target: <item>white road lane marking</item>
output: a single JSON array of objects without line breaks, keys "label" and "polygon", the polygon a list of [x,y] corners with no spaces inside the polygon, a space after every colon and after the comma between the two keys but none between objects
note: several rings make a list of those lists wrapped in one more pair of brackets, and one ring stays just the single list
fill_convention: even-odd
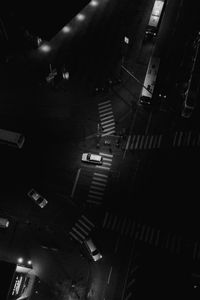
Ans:
[{"label": "white road lane marking", "polygon": [[97,165],[96,168],[101,169],[110,170],[110,168],[108,167],[106,167],[102,165]]},{"label": "white road lane marking", "polygon": [[[106,128],[104,130],[105,134],[106,133],[111,130],[115,129],[115,126],[110,126],[112,127]],[[103,134],[102,133],[102,135],[103,135]]]},{"label": "white road lane marking", "polygon": [[[104,129],[111,126],[111,125],[115,125],[115,122],[113,122],[106,125],[103,125],[103,127]],[[113,126],[112,128],[114,128]]]},{"label": "white road lane marking", "polygon": [[114,115],[112,115],[105,117],[101,117],[100,115],[100,118],[101,122],[108,119],[114,119]]},{"label": "white road lane marking", "polygon": [[114,118],[112,118],[106,121],[100,123],[104,126],[102,127],[106,126],[103,124],[107,124],[114,121]]},{"label": "white road lane marking", "polygon": [[103,186],[101,187],[106,187],[106,184],[104,183],[93,180],[92,180],[91,184],[94,185]]},{"label": "white road lane marking", "polygon": [[108,101],[105,101],[98,103],[98,106],[100,106],[106,103],[111,103],[111,100],[106,100]]},{"label": "white road lane marking", "polygon": [[113,134],[116,132],[113,130],[111,131],[110,131],[106,133],[102,134],[102,137]]},{"label": "white road lane marking", "polygon": [[75,180],[71,194],[71,198],[73,198],[74,194],[77,184],[80,174],[81,168],[79,168],[77,172]]},{"label": "white road lane marking", "polygon": [[95,171],[94,175],[97,176],[108,178],[108,175],[100,173],[96,173]]},{"label": "white road lane marking", "polygon": [[107,111],[111,111],[112,113],[112,108],[110,106],[109,108],[99,109],[99,113],[101,116],[101,114],[106,112]]},{"label": "white road lane marking", "polygon": [[105,113],[100,113],[100,118],[105,116],[108,115],[112,115],[113,117],[113,112],[111,111],[109,111]]},{"label": "white road lane marking", "polygon": [[112,271],[112,267],[111,265],[110,269],[107,282],[109,285],[111,276]]}]

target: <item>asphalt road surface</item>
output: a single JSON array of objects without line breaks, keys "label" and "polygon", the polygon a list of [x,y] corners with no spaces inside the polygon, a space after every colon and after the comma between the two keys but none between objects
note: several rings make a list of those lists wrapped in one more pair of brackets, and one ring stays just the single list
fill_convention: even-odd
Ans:
[{"label": "asphalt road surface", "polygon": [[[178,2],[168,1],[160,32],[155,42],[143,43],[145,26],[153,3],[126,1],[117,3],[111,1],[97,11],[86,28],[83,26],[70,45],[66,42],[58,51],[58,56],[53,57],[53,63],[69,65],[71,80],[55,89],[44,85],[45,80],[40,81],[42,75],[35,67],[29,77],[29,70],[21,57],[1,67],[4,72],[1,76],[4,85],[1,92],[1,127],[25,133],[26,141],[22,149],[7,148],[4,144],[1,148],[2,184],[1,193],[1,206],[4,214],[13,218],[13,223],[28,220],[44,229],[49,223],[67,237],[70,231],[79,240],[92,232],[106,257],[101,271],[95,270],[95,280],[94,285],[97,289],[99,299],[103,299],[106,291],[112,298],[119,285],[128,299],[125,279],[132,261],[132,240],[136,238],[150,243],[154,247],[159,245],[169,250],[168,240],[173,239],[173,233],[196,240],[199,234],[199,226],[197,206],[198,198],[198,179],[195,174],[199,171],[198,146],[199,131],[198,112],[189,120],[183,120],[180,116],[180,104],[176,105],[176,98],[173,93],[175,79],[179,71],[179,65],[183,54],[179,52],[186,44],[190,32],[196,30],[196,12],[191,3],[183,3],[182,8]],[[126,53],[125,64],[143,82],[148,61],[153,51],[161,56],[161,67],[158,80],[157,93],[165,91],[169,94],[166,105],[158,107],[154,110],[146,110],[137,104],[142,87],[126,73],[120,73],[123,80],[122,84],[96,96],[91,93],[97,87],[103,86],[108,77],[115,78],[119,76],[119,67],[122,61],[122,41],[125,34],[130,36],[130,47]],[[27,191],[33,186],[49,199],[49,204],[42,212],[27,196]],[[81,163],[82,152],[92,152],[101,154],[104,159],[103,165],[99,167]],[[149,262],[155,256],[150,257],[139,249],[145,259],[142,266],[146,283],[152,266]],[[100,122],[104,127],[104,136],[100,141],[100,148],[97,147],[97,126]],[[112,132],[110,148],[103,144],[108,130]],[[186,22],[185,8],[194,16],[194,22]],[[70,198],[78,171],[81,169],[73,199]],[[116,141],[121,131],[123,131],[123,142],[117,148]],[[152,281],[148,286],[152,292],[156,289]],[[58,39],[60,35],[50,41],[53,46]],[[173,241],[173,251],[178,251]],[[170,274],[169,268],[165,265],[164,269]],[[157,267],[157,273],[161,272],[161,268]],[[108,275],[106,283],[104,274]],[[105,233],[107,229],[113,233]],[[97,202],[92,204],[89,199]],[[180,241],[177,236],[174,241]],[[39,230],[34,227],[33,232]]]}]

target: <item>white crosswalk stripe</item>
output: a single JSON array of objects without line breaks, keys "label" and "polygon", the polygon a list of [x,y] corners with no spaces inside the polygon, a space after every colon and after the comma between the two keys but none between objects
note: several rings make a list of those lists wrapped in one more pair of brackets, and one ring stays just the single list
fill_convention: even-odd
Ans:
[{"label": "white crosswalk stripe", "polygon": [[112,103],[110,100],[106,100],[108,101],[105,101],[98,103],[98,107],[99,115],[101,126],[103,130],[101,133],[101,135],[102,137],[107,136],[113,134],[115,134],[115,121],[112,108]]},{"label": "white crosswalk stripe", "polygon": [[137,135],[134,135],[132,141],[131,145],[130,146],[131,151],[134,147],[134,143],[136,136]]},{"label": "white crosswalk stripe", "polygon": [[104,183],[99,182],[95,180],[92,180],[91,185],[104,187],[107,185]]},{"label": "white crosswalk stripe", "polygon": [[104,128],[106,126],[104,125],[112,122],[114,124],[113,120],[114,121],[113,117],[112,119],[107,120],[100,123],[103,125]]},{"label": "white crosswalk stripe", "polygon": [[[104,130],[105,132],[105,128],[109,128],[109,130],[115,127],[115,126],[112,127],[110,126],[115,124],[115,122],[113,122],[106,125],[103,125]],[[111,127],[111,128],[110,129],[110,127]]]},{"label": "white crosswalk stripe", "polygon": [[173,147],[196,147],[200,146],[200,133],[189,131],[176,131],[174,134],[172,144]]},{"label": "white crosswalk stripe", "polygon": [[108,110],[109,108],[109,110],[112,109],[111,105],[107,105],[107,106],[102,107],[104,108],[99,109],[99,113],[101,114],[107,112]]},{"label": "white crosswalk stripe", "polygon": [[153,149],[157,149],[161,147],[162,138],[163,136],[162,134],[154,135],[143,135],[137,134],[139,135],[135,135],[131,136],[132,139],[130,143],[129,144],[129,149],[131,150],[135,149],[136,150]]},{"label": "white crosswalk stripe", "polygon": [[109,116],[105,117],[100,117],[101,123],[102,125],[102,121],[109,120],[107,119],[112,120],[114,120],[114,116]]},{"label": "white crosswalk stripe", "polygon": [[81,215],[81,217],[79,219],[74,225],[69,233],[70,236],[74,239],[80,242],[81,243],[85,240],[95,226],[85,215]]},{"label": "white crosswalk stripe", "polygon": [[112,158],[113,158],[113,155],[111,154],[109,154],[101,152],[99,154],[105,157]]},{"label": "white crosswalk stripe", "polygon": [[110,103],[110,100],[109,100],[102,102],[98,103],[99,108],[100,107],[105,104],[108,103]]},{"label": "white crosswalk stripe", "polygon": [[109,126],[109,128],[105,128],[104,131],[106,133],[111,131],[116,127],[114,126]]},{"label": "white crosswalk stripe", "polygon": [[112,131],[109,131],[105,133],[102,134],[102,138],[103,137],[110,135],[115,134],[115,130],[110,130]]},{"label": "white crosswalk stripe", "polygon": [[113,113],[110,109],[109,111],[102,113],[98,114],[100,115],[100,118],[105,116],[112,115],[113,117]]}]

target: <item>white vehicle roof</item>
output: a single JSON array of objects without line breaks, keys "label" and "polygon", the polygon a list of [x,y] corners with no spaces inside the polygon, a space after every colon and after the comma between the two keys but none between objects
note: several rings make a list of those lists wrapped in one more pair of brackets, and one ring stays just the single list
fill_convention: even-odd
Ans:
[{"label": "white vehicle roof", "polygon": [[101,161],[101,156],[100,155],[92,154],[91,153],[90,159],[92,160]]}]

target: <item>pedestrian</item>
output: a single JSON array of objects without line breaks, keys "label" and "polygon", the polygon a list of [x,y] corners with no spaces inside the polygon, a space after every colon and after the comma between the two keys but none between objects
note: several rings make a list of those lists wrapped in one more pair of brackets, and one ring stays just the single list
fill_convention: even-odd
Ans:
[{"label": "pedestrian", "polygon": [[109,147],[109,152],[112,153],[112,149],[113,148]]}]

